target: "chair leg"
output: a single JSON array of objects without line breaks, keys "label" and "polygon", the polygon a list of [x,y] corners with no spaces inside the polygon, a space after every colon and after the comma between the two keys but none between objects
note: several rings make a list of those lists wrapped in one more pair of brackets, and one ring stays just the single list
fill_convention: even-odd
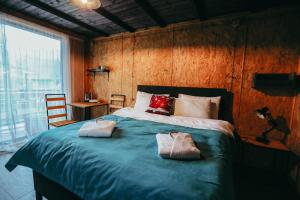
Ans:
[{"label": "chair leg", "polygon": [[36,196],[36,200],[43,200],[43,199],[42,195],[37,192],[35,192]]}]

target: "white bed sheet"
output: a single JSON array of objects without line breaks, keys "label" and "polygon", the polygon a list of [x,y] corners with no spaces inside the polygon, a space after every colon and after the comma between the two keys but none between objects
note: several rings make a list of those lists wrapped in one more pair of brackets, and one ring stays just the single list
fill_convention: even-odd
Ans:
[{"label": "white bed sheet", "polygon": [[126,108],[121,109],[114,112],[113,114],[119,116],[124,117],[128,117],[140,120],[147,120],[157,122],[183,126],[187,127],[200,129],[215,130],[231,136],[233,136],[234,126],[230,123],[226,121],[222,120],[210,119],[206,119],[190,117],[180,116],[167,116],[155,114],[147,113],[148,112],[137,111],[130,107],[126,107]]}]

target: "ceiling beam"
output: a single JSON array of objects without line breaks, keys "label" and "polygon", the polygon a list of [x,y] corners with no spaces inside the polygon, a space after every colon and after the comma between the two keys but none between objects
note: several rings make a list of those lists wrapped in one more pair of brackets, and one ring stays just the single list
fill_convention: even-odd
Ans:
[{"label": "ceiling beam", "polygon": [[136,3],[151,17],[159,26],[164,27],[167,25],[163,18],[160,16],[150,3],[146,0],[135,0]]},{"label": "ceiling beam", "polygon": [[88,30],[98,34],[102,36],[107,36],[109,35],[105,32],[88,24],[81,21],[76,18],[65,13],[57,9],[52,7],[47,4],[37,0],[23,0],[27,3],[45,11],[57,16],[72,23],[76,24],[87,29]]},{"label": "ceiling beam", "polygon": [[207,19],[207,12],[206,14],[205,4],[204,0],[192,0],[193,3],[197,12],[198,17],[200,20],[204,20]]},{"label": "ceiling beam", "polygon": [[27,13],[21,12],[22,11],[17,11],[11,8],[9,8],[4,5],[3,6],[0,2],[0,12],[6,13],[6,14],[14,16],[18,18],[23,19],[30,22],[55,30],[59,32],[61,32],[73,37],[79,38],[84,40],[88,40],[91,39],[82,33],[80,33],[71,29],[66,28],[62,26],[57,25],[49,21],[42,20],[38,19],[34,16]]},{"label": "ceiling beam", "polygon": [[96,12],[102,16],[106,18],[117,25],[121,27],[130,32],[134,32],[135,30],[135,29],[123,21],[119,18],[102,7],[99,8],[94,11]]}]

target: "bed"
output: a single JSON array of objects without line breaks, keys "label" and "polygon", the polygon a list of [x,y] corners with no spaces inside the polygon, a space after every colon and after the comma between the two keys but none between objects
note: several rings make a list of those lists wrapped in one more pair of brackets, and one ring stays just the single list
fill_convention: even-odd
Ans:
[{"label": "bed", "polygon": [[[231,200],[235,199],[233,181],[234,137],[219,130],[195,128],[159,121],[144,119],[118,115],[107,115],[102,118],[117,121],[117,126],[112,138],[78,138],[78,131],[84,122],[80,122],[63,127],[50,130],[43,133],[31,140],[15,153],[5,166],[10,172],[18,165],[30,167],[33,171],[34,185],[37,199],[44,197],[48,199],[86,199],[90,200],[99,199],[194,199],[213,200],[218,199]],[[156,133],[166,133],[172,131],[179,131],[191,133],[204,158],[203,160],[191,161],[184,161],[163,159],[157,155],[157,146],[155,138]],[[198,96],[221,96],[219,116],[223,120],[232,123],[232,94],[224,89],[152,86],[139,85],[138,90],[150,93],[161,94],[169,94],[175,97],[180,93]],[[125,112],[132,113],[130,109]]]}]

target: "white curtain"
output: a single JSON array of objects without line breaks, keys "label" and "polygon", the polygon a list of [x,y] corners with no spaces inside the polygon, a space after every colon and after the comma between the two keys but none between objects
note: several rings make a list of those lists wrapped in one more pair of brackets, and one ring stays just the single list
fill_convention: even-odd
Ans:
[{"label": "white curtain", "polygon": [[66,93],[68,98],[70,96],[68,70],[69,72],[69,59],[68,38],[61,34],[53,32],[49,30],[0,13],[0,152],[7,151],[14,151],[25,141],[47,129],[47,122],[45,104],[45,94],[51,94]]}]

